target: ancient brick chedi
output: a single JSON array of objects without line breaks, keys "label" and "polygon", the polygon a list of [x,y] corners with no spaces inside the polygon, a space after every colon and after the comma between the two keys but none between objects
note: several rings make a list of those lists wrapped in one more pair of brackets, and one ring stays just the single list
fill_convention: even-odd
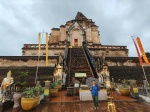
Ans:
[{"label": "ancient brick chedi", "polygon": [[[61,54],[64,56],[65,49],[66,47],[66,43],[69,43],[70,46],[79,47],[77,46],[82,46],[82,42],[86,42],[91,53],[94,57],[98,57],[104,55],[104,53],[106,57],[127,57],[128,55],[128,51],[127,46],[121,46],[103,45],[100,41],[100,33],[98,30],[98,26],[92,20],[85,17],[82,13],[78,12],[74,20],[67,21],[65,25],[61,25],[60,28],[52,28],[51,32],[49,36],[49,56],[56,56],[60,54]],[[38,54],[38,44],[24,44],[24,46],[22,49],[22,55],[25,56],[37,56]],[[45,47],[47,47],[43,44],[42,46],[41,44],[41,55],[45,55]]]}]

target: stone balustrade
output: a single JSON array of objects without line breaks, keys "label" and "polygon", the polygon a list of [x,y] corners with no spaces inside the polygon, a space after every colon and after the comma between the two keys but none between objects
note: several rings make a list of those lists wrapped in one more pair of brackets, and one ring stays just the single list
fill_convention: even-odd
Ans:
[{"label": "stone balustrade", "polygon": [[104,45],[99,44],[95,45],[96,44],[92,45],[88,45],[87,47],[89,48],[93,48],[106,49],[127,49],[127,46],[118,46]]},{"label": "stone balustrade", "polygon": [[[37,44],[24,44],[23,48],[21,49],[38,49],[39,45]],[[48,46],[49,50],[51,48],[66,48],[66,45],[61,45],[57,44],[59,45],[55,44],[57,45],[53,44]],[[40,47],[42,49],[46,49],[46,44],[41,44]]]}]

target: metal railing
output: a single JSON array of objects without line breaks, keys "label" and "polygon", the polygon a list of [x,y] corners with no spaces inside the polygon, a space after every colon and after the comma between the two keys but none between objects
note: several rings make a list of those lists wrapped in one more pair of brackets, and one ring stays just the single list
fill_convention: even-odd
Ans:
[{"label": "metal railing", "polygon": [[65,86],[68,87],[70,82],[69,83],[70,79],[70,69],[71,55],[71,49],[69,47],[67,50],[67,54],[66,58],[67,56],[66,60],[67,74],[66,79]]}]

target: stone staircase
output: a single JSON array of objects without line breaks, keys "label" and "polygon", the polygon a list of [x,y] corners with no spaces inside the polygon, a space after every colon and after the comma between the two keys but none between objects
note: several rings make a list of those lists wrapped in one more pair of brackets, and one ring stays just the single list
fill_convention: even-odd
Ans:
[{"label": "stone staircase", "polygon": [[[70,75],[69,79],[71,83],[73,79],[73,78],[75,75],[75,73],[86,73],[88,79],[88,77],[93,77],[91,69],[89,63],[85,54],[83,50],[83,48],[71,48],[70,51]],[[82,80],[82,78],[75,78],[81,82]]]}]

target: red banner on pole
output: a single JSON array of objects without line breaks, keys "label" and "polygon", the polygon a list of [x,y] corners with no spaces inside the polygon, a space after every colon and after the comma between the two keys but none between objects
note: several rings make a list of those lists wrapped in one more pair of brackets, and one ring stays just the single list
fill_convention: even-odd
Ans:
[{"label": "red banner on pole", "polygon": [[139,48],[142,54],[144,60],[146,64],[149,64],[149,62],[146,56],[144,49],[140,40],[140,38],[136,38]]},{"label": "red banner on pole", "polygon": [[140,65],[144,64],[143,63],[142,59],[140,55],[140,53],[136,44],[136,43],[133,38],[132,38],[137,52]]}]

